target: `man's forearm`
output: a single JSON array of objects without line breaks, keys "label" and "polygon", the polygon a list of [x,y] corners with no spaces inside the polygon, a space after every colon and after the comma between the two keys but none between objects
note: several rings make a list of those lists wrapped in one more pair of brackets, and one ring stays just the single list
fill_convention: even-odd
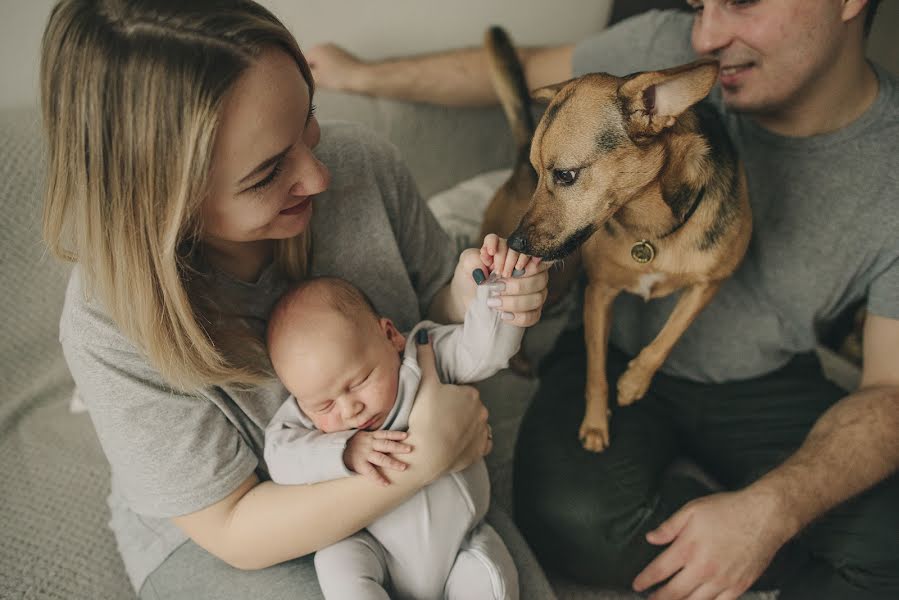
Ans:
[{"label": "man's forearm", "polygon": [[749,489],[776,497],[790,537],[814,520],[839,504],[869,488],[894,473],[899,467],[899,387],[883,386],[861,390],[846,397],[826,411],[815,424],[800,449],[783,464],[770,472],[751,485]]},{"label": "man's forearm", "polygon": [[454,106],[482,106],[495,104],[497,100],[488,71],[485,51],[481,48],[471,48],[411,57],[385,60],[365,64],[351,80],[351,90],[358,93],[404,100]]},{"label": "man's forearm", "polygon": [[[405,58],[391,59],[364,64],[349,81],[350,91],[376,96],[450,106],[485,106],[497,104],[498,100],[491,79],[486,52],[483,48],[470,48]],[[528,84],[532,89],[570,78],[572,46],[541,48],[522,48],[518,50],[519,59],[522,63]]]}]

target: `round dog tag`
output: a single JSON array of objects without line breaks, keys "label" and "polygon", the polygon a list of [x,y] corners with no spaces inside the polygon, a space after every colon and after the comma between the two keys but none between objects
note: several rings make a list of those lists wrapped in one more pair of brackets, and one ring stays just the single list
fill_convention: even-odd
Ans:
[{"label": "round dog tag", "polygon": [[640,240],[633,245],[631,249],[631,257],[637,262],[643,264],[652,261],[655,255],[655,248],[646,240]]}]

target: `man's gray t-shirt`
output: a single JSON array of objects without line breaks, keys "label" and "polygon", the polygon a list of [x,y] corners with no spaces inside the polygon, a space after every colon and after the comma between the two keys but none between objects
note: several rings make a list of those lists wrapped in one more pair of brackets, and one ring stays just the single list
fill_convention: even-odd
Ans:
[{"label": "man's gray t-shirt", "polygon": [[[288,395],[279,382],[245,391],[215,387],[194,396],[172,391],[140,351],[121,334],[99,305],[85,300],[79,267],[71,275],[60,325],[60,337],[67,362],[111,467],[111,525],[132,584],[138,591],[144,580],[186,537],[168,518],[198,511],[224,498],[253,473],[267,479],[263,456],[263,429]],[[312,273],[343,277],[365,292],[378,310],[405,331],[417,323],[438,290],[451,279],[456,258],[454,248],[420,198],[409,173],[397,158],[396,150],[357,125],[324,124],[322,140],[315,153],[332,170],[331,188],[314,199]],[[218,299],[241,309],[238,315],[263,330],[271,308],[289,283],[270,267],[253,283],[241,282],[221,272],[212,274],[211,289]]]},{"label": "man's gray t-shirt", "polygon": [[[752,239],[743,263],[678,341],[662,371],[700,381],[718,382],[758,376],[782,366],[796,353],[811,351],[841,313],[866,297],[869,313],[899,320],[899,188],[895,162],[899,151],[899,88],[895,77],[876,67],[880,91],[872,106],[859,119],[837,132],[803,138],[778,136],[756,125],[750,117],[729,111],[722,103],[717,89],[709,96],[720,112],[747,172],[754,227]],[[697,58],[690,45],[691,14],[653,11],[622,23],[576,45],[572,66],[575,76],[601,71],[619,75],[674,66]],[[648,301],[625,293],[615,300],[611,341],[633,356],[652,341],[667,320],[679,295]]]}]

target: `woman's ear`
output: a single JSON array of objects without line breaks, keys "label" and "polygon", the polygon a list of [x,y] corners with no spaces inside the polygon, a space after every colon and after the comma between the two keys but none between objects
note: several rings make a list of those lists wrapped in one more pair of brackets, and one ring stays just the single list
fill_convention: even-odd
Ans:
[{"label": "woman's ear", "polygon": [[386,338],[398,353],[404,350],[406,342],[405,336],[401,334],[390,319],[381,317],[379,320],[379,325]]}]

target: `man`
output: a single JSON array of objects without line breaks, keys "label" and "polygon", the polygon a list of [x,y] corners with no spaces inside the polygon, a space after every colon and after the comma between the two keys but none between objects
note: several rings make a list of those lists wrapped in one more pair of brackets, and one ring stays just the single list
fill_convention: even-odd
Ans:
[{"label": "man", "polygon": [[[541,371],[541,386],[523,422],[516,454],[516,519],[539,555],[549,565],[583,581],[631,585],[640,591],[655,587],[652,599],[734,599],[751,586],[781,588],[780,600],[899,598],[899,341],[899,194],[894,162],[899,149],[899,87],[895,77],[865,61],[863,43],[877,4],[870,0],[690,0],[694,15],[653,12],[628,20],[574,46],[520,51],[532,88],[597,70],[617,74],[666,67],[709,54],[721,61],[719,88],[711,95],[747,168],[755,231],[745,261],[679,341],[645,398],[630,407],[613,409],[611,447],[599,455],[584,452],[575,435],[583,410],[584,353],[581,330],[565,334]],[[495,100],[481,49],[366,64],[330,44],[307,52],[319,85],[398,98],[457,105],[489,104]],[[813,350],[817,340],[851,304],[867,300],[862,378],[858,390],[847,395],[824,379]],[[657,334],[677,298],[648,301],[621,296],[615,304],[609,368],[610,391],[629,360]],[[727,488],[716,493],[697,480],[668,468],[678,455],[693,458]]]}]

